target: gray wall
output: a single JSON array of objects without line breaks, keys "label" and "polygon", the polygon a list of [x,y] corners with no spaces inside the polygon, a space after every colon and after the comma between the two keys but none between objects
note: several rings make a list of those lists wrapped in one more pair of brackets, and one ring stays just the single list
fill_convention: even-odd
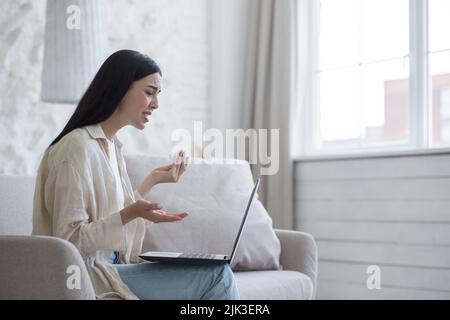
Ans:
[{"label": "gray wall", "polygon": [[[450,153],[366,158],[357,158],[298,161],[296,165],[296,228],[312,233],[317,240],[319,253],[318,299],[409,299],[450,298]],[[368,265],[378,265],[381,269],[381,290],[367,290],[366,281],[369,276],[366,272]]]}]

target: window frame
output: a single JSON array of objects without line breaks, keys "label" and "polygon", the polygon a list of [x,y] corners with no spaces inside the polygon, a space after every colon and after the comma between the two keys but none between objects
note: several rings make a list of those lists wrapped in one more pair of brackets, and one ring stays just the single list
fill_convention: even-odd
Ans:
[{"label": "window frame", "polygon": [[308,26],[311,36],[308,40],[308,51],[310,69],[309,76],[311,87],[311,94],[308,94],[303,107],[304,118],[301,133],[305,140],[302,149],[305,156],[360,154],[437,149],[445,149],[432,147],[431,140],[432,125],[431,108],[431,84],[429,70],[428,21],[428,0],[409,0],[409,40],[410,44],[409,55],[409,129],[410,133],[407,142],[397,143],[382,142],[373,145],[360,147],[356,146],[352,147],[322,148],[320,134],[320,91],[318,77],[313,73],[319,69],[319,49],[320,1],[314,0],[305,0],[309,2],[307,7],[309,19]]}]

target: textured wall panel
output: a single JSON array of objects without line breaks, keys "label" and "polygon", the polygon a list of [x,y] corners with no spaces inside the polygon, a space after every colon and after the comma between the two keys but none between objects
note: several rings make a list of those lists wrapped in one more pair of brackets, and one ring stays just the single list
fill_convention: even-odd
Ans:
[{"label": "textured wall panel", "polygon": [[[110,53],[123,48],[139,50],[148,54],[158,61],[163,71],[163,91],[160,97],[160,109],[154,113],[150,122],[142,132],[128,126],[118,134],[126,146],[123,152],[168,155],[172,144],[170,138],[172,130],[182,127],[193,130],[193,120],[208,121],[209,41],[209,6],[207,0],[108,0],[107,12],[108,22],[108,44]],[[62,129],[76,106],[45,103],[40,101],[41,77],[44,47],[45,14],[46,4],[45,0],[0,0],[0,174],[35,174],[42,154],[46,147]]]}]

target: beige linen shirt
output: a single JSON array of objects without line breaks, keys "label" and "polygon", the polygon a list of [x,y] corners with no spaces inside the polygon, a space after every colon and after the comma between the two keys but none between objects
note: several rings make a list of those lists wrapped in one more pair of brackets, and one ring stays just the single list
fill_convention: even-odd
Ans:
[{"label": "beige linen shirt", "polygon": [[118,251],[120,263],[138,263],[147,221],[141,218],[136,219],[124,226],[121,219],[120,210],[129,205],[142,198],[137,191],[133,192],[123,156],[121,142],[114,136],[114,142],[125,202],[120,204],[114,172],[108,159],[109,153],[107,139],[101,126],[98,124],[73,130],[45,152],[38,170],[34,196],[33,221],[33,234],[60,237],[73,243],[81,253],[94,286],[97,298],[109,298],[138,299],[122,281],[116,269],[110,265],[108,260],[113,251]]}]

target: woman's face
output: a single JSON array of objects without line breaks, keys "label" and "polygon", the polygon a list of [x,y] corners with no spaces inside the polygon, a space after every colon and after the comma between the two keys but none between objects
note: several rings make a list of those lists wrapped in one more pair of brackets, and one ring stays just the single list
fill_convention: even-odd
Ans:
[{"label": "woman's face", "polygon": [[140,130],[145,129],[145,123],[147,123],[153,111],[159,107],[158,102],[158,95],[161,90],[160,82],[161,80],[159,73],[155,73],[133,82],[129,89],[123,98],[117,109],[118,114],[122,120],[128,125],[129,124]]}]

